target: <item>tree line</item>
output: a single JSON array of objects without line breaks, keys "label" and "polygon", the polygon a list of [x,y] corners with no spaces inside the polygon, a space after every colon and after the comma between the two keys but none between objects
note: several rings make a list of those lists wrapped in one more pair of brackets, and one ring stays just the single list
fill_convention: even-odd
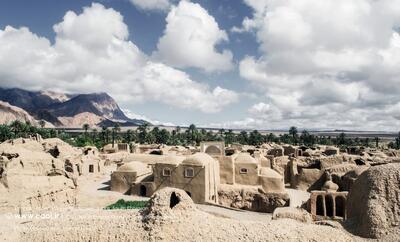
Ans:
[{"label": "tree line", "polygon": [[[345,147],[352,146],[379,147],[381,140],[377,137],[373,138],[361,138],[357,137],[353,138],[347,137],[345,133],[341,133],[337,136],[319,136],[311,134],[306,129],[299,133],[297,127],[291,126],[287,133],[277,135],[273,133],[263,134],[256,130],[235,132],[230,129],[209,130],[202,128],[198,128],[193,124],[186,128],[177,127],[170,131],[164,128],[152,127],[147,124],[140,125],[137,129],[129,129],[123,132],[118,124],[110,128],[102,127],[100,131],[93,129],[90,133],[88,124],[83,126],[84,134],[77,141],[82,140],[77,143],[105,144],[118,142],[129,143],[133,142],[143,144],[154,144],[181,145],[185,146],[192,145],[198,145],[204,141],[223,141],[227,144],[259,145],[272,142],[280,144],[304,145],[311,147],[318,144],[323,145],[333,145]],[[400,131],[398,136],[394,142],[389,143],[390,148],[400,149]]]},{"label": "tree line", "polygon": [[[100,148],[107,144],[123,143],[158,144],[191,146],[198,145],[204,141],[223,141],[227,144],[260,145],[267,142],[274,142],[280,144],[284,144],[303,145],[312,147],[317,144],[325,145],[352,146],[379,147],[380,139],[377,137],[373,139],[367,138],[353,138],[347,137],[345,133],[341,133],[337,136],[319,136],[310,134],[306,129],[299,133],[296,127],[290,127],[287,133],[277,135],[273,133],[263,134],[256,130],[235,132],[231,129],[207,130],[203,128],[198,128],[193,124],[186,128],[177,127],[170,131],[164,128],[152,127],[146,123],[137,127],[137,129],[129,129],[122,132],[119,124],[116,124],[112,127],[91,128],[87,123],[82,126],[83,132],[77,133],[71,133],[64,130],[57,130],[53,128],[44,128],[44,124],[37,128],[29,123],[24,123],[19,121],[15,121],[7,125],[0,125],[0,141],[2,142],[8,139],[23,137],[29,137],[29,135],[39,134],[44,138],[50,138],[57,137],[75,146],[81,147],[90,145]],[[389,143],[389,147],[399,149],[400,147],[400,132],[395,141]]]}]

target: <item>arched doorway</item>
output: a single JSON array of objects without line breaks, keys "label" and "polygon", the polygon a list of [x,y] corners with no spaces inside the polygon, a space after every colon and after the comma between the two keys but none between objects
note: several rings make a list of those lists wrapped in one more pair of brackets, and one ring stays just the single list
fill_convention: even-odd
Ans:
[{"label": "arched doorway", "polygon": [[338,196],[335,198],[336,212],[336,216],[345,218],[345,204],[346,202],[344,197]]},{"label": "arched doorway", "polygon": [[334,208],[334,201],[332,196],[331,195],[327,195],[325,198],[326,214],[326,216],[331,217],[335,216],[334,215],[333,206]]},{"label": "arched doorway", "polygon": [[141,184],[139,191],[139,195],[142,196],[146,196],[147,194],[147,190],[146,186],[142,185]]},{"label": "arched doorway", "polygon": [[205,151],[205,153],[206,153],[212,156],[215,155],[221,155],[222,152],[221,149],[220,150],[217,146],[213,145],[210,145],[212,146],[208,146]]},{"label": "arched doorway", "polygon": [[175,192],[172,192],[170,198],[170,207],[171,209],[177,205],[180,201],[179,197],[177,197]]},{"label": "arched doorway", "polygon": [[324,200],[322,195],[318,195],[320,196],[317,196],[316,205],[316,215],[325,216],[324,205]]}]

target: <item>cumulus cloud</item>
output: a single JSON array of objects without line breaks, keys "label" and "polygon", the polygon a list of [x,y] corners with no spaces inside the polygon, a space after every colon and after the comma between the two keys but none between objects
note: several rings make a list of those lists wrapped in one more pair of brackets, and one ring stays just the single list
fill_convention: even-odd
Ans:
[{"label": "cumulus cloud", "polygon": [[220,111],[223,107],[237,100],[238,96],[235,92],[218,87],[213,89],[205,84],[192,80],[189,75],[164,64],[151,61],[135,44],[128,40],[129,35],[127,26],[123,21],[123,17],[115,10],[106,8],[100,4],[94,3],[90,7],[86,7],[80,15],[70,11],[65,14],[63,21],[53,26],[56,34],[55,43],[51,45],[50,41],[33,33],[27,28],[23,27],[18,29],[8,26],[4,30],[0,30],[0,78],[3,86],[14,87],[37,90],[42,89],[71,92],[97,92],[106,91],[120,102],[128,105],[150,100],[168,104],[182,109],[193,109],[211,113]]},{"label": "cumulus cloud", "polygon": [[158,11],[165,11],[169,9],[171,5],[171,1],[169,0],[130,0],[131,3],[138,8],[143,10]]},{"label": "cumulus cloud", "polygon": [[220,42],[228,41],[228,37],[227,33],[219,28],[218,24],[212,16],[203,7],[196,3],[192,3],[188,1],[182,1],[176,6],[172,7],[166,19],[167,24],[164,31],[164,35],[160,38],[157,46],[158,50],[154,53],[154,57],[170,65],[177,67],[194,67],[202,69],[208,72],[217,71],[225,71],[230,70],[233,66],[232,62],[233,54],[228,50],[219,51],[215,48]]},{"label": "cumulus cloud", "polygon": [[[397,30],[400,25],[400,0],[358,0],[354,1],[340,0],[306,0],[302,1],[292,0],[285,1],[273,0],[244,0],[253,10],[253,16],[244,18],[242,25],[231,29],[236,32],[254,32],[259,45],[260,57],[247,56],[241,60],[239,66],[240,74],[265,95],[265,101],[250,108],[249,113],[253,119],[268,126],[278,127],[280,122],[276,122],[275,115],[268,115],[275,110],[279,110],[282,122],[286,126],[293,125],[311,128],[318,127],[364,129],[395,129],[399,124],[394,107],[400,103],[400,96],[396,95],[400,90],[400,68],[400,36]],[[258,110],[265,115],[255,115],[254,110]],[[247,120],[244,124],[253,125]]]}]

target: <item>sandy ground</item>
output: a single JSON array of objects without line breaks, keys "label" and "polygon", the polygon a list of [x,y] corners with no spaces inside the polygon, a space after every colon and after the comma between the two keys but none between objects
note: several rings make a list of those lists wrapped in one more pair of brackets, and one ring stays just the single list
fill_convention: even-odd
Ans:
[{"label": "sandy ground", "polygon": [[256,221],[263,222],[270,221],[272,218],[272,214],[266,213],[259,213],[255,212],[236,209],[226,208],[217,206],[207,205],[197,204],[198,209],[221,218],[227,218],[234,219],[240,221]]},{"label": "sandy ground", "polygon": [[[343,230],[337,229],[327,226],[322,226],[311,224],[304,224],[293,220],[251,221],[244,217],[239,220],[227,218],[223,218],[199,211],[188,211],[188,214],[181,214],[167,218],[161,223],[150,224],[147,228],[143,224],[141,214],[136,210],[114,210],[110,211],[94,209],[65,209],[63,210],[51,211],[29,214],[33,217],[14,218],[0,216],[0,241],[344,241],[364,241],[359,238],[351,235]],[[54,217],[45,219],[38,217],[48,214]],[[248,217],[252,213],[245,213]]]},{"label": "sandy ground", "polygon": [[116,164],[111,166],[105,167],[103,174],[92,174],[85,177],[79,177],[78,182],[79,185],[77,190],[78,202],[77,206],[80,208],[103,208],[121,199],[128,201],[135,201],[148,200],[149,198],[145,197],[126,195],[122,194],[118,192],[114,192],[109,190],[110,178],[111,173],[116,170]]}]

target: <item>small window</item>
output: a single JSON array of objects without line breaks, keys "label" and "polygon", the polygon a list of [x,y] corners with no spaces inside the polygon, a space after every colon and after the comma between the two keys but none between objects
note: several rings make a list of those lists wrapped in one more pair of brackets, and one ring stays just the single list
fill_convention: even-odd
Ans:
[{"label": "small window", "polygon": [[240,168],[240,174],[247,174],[248,173],[248,169],[246,168]]},{"label": "small window", "polygon": [[89,173],[94,173],[94,165],[89,165]]},{"label": "small window", "polygon": [[192,168],[186,168],[185,171],[185,177],[189,178],[194,177],[194,169]]},{"label": "small window", "polygon": [[162,173],[164,177],[168,177],[171,176],[171,170],[168,168],[164,168],[163,171],[163,173]]}]

